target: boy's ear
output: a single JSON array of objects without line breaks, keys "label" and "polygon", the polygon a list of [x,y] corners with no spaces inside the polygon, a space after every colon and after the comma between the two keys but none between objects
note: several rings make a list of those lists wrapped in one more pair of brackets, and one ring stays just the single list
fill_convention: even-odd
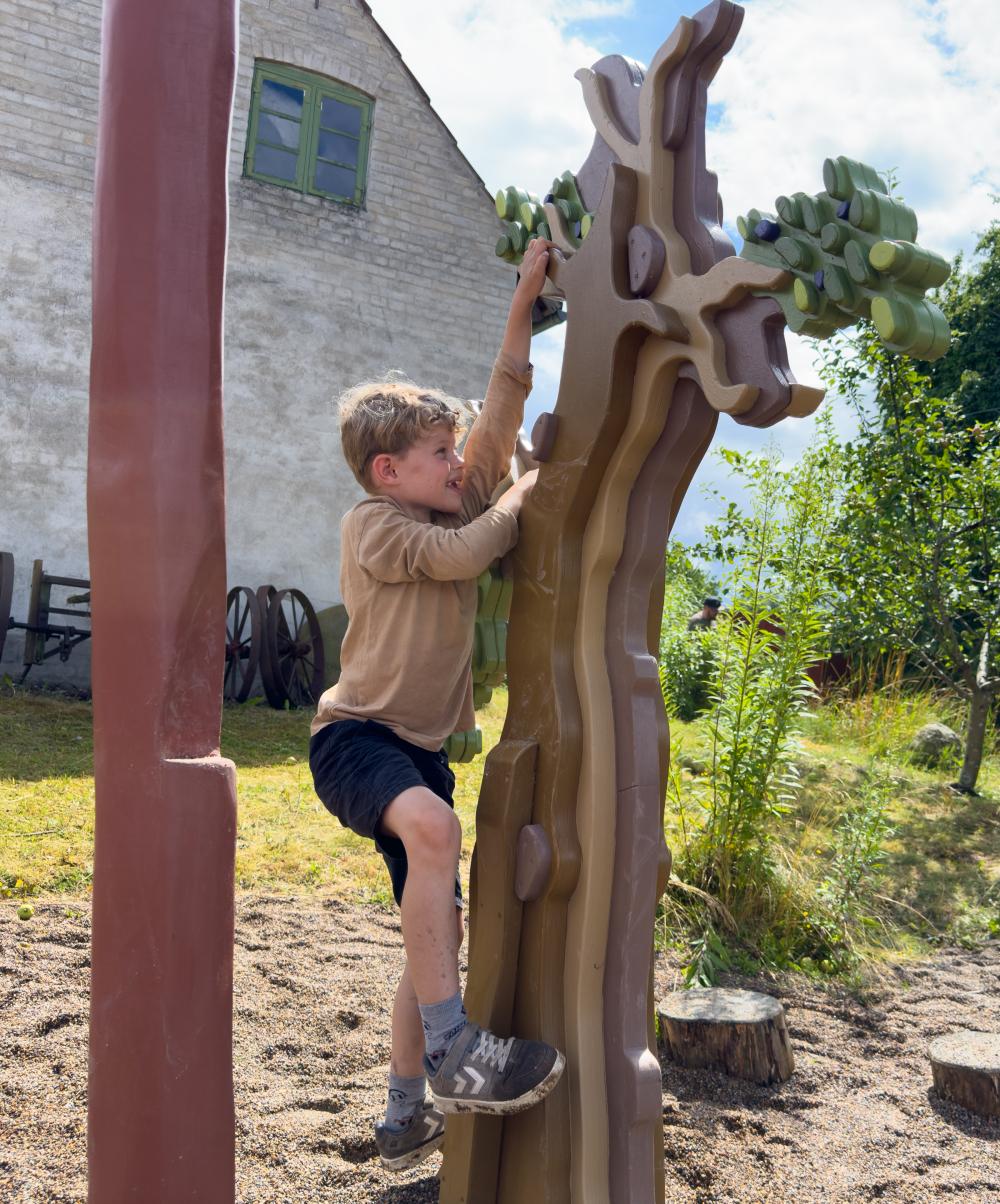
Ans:
[{"label": "boy's ear", "polygon": [[370,476],[374,487],[382,487],[393,484],[397,476],[395,466],[394,457],[387,453],[379,453],[372,459],[370,467]]}]

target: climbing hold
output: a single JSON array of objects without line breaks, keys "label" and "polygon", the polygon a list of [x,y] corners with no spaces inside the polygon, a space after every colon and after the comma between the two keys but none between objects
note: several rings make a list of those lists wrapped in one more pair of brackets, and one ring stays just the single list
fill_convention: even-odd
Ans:
[{"label": "climbing hold", "polygon": [[779,223],[768,219],[761,219],[753,228],[754,235],[760,240],[770,242],[774,242],[780,237],[781,229]]},{"label": "climbing hold", "polygon": [[543,463],[547,461],[551,454],[558,428],[558,420],[555,414],[548,412],[543,412],[536,421],[531,431],[531,452],[533,459]]},{"label": "climbing hold", "polygon": [[518,834],[516,856],[515,881],[514,888],[516,897],[525,902],[533,901],[541,895],[548,878],[552,862],[552,848],[546,831],[541,825],[533,824],[522,828]]},{"label": "climbing hold", "polygon": [[628,236],[628,248],[630,287],[632,294],[637,297],[648,297],[654,290],[661,277],[666,258],[665,245],[656,231],[646,226],[632,227]]}]

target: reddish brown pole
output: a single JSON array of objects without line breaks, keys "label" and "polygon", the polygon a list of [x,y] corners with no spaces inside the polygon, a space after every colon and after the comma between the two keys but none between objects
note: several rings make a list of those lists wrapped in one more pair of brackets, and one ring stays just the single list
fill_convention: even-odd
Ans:
[{"label": "reddish brown pole", "polygon": [[223,1204],[234,1199],[234,1124],[231,1042],[235,770],[219,754],[225,601],[224,487],[221,401],[223,289],[226,247],[228,142],[236,58],[236,0],[105,0],[98,150],[95,192],[88,507],[92,591],[96,814],[89,1103],[89,1197],[92,1204],[205,1202]]}]

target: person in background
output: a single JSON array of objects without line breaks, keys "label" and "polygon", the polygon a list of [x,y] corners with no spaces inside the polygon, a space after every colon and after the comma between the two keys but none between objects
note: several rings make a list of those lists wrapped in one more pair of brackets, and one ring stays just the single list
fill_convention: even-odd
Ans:
[{"label": "person in background", "polygon": [[708,597],[703,600],[701,609],[689,618],[687,625],[687,630],[707,629],[714,623],[721,607],[721,599],[714,597]]}]

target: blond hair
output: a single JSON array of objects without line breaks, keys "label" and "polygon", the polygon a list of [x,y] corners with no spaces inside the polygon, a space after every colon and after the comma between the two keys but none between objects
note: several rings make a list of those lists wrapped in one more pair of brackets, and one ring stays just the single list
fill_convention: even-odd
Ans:
[{"label": "blond hair", "polygon": [[366,491],[373,492],[369,471],[372,460],[379,454],[403,455],[421,437],[439,425],[461,437],[465,429],[462,404],[439,390],[421,388],[406,380],[389,378],[358,384],[342,394],[339,401],[340,429],[344,456],[356,478]]}]

